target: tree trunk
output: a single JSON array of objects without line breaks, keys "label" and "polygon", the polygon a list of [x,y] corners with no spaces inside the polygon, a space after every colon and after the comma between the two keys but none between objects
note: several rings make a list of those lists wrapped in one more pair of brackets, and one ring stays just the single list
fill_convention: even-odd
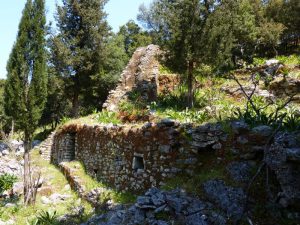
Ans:
[{"label": "tree trunk", "polygon": [[30,159],[30,155],[31,143],[31,139],[29,135],[25,132],[24,149],[24,204],[27,205],[31,205],[34,200],[32,199],[31,186],[31,178]]},{"label": "tree trunk", "polygon": [[276,46],[272,46],[273,50],[275,54],[275,58],[276,57],[278,56],[278,52],[275,47]]},{"label": "tree trunk", "polygon": [[9,135],[9,136],[12,140],[14,133],[14,120],[12,119],[11,127],[11,131]]},{"label": "tree trunk", "polygon": [[189,61],[188,64],[188,107],[191,108],[192,108],[194,104],[193,99],[194,101],[193,85],[193,70],[194,66],[192,61]]},{"label": "tree trunk", "polygon": [[73,118],[77,118],[79,114],[79,93],[76,91],[75,91],[73,96],[72,103],[72,111],[71,113]]}]

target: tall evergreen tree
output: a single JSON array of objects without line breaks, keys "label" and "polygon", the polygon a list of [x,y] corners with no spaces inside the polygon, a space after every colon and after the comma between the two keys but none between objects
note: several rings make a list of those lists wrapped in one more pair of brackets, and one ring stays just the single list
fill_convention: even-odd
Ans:
[{"label": "tall evergreen tree", "polygon": [[101,76],[101,71],[103,71],[104,62],[106,59],[106,52],[105,45],[110,29],[106,20],[106,14],[103,9],[107,1],[105,0],[62,0],[62,6],[57,6],[57,14],[56,18],[58,30],[58,34],[53,37],[51,41],[51,50],[53,62],[58,74],[64,78],[66,87],[66,93],[72,102],[72,116],[74,117],[78,116],[80,104],[80,97],[90,93],[94,84],[91,78],[98,75]]},{"label": "tall evergreen tree", "polygon": [[188,106],[193,107],[193,92],[194,70],[197,65],[204,60],[204,55],[203,46],[205,46],[206,34],[204,31],[208,17],[214,6],[215,1],[207,0],[203,1],[195,0],[157,0],[152,3],[149,9],[142,6],[140,9],[140,13],[137,18],[146,25],[146,27],[150,29],[156,33],[156,37],[158,41],[164,48],[168,54],[168,57],[177,70],[184,73],[187,73],[188,99]]},{"label": "tall evergreen tree", "polygon": [[146,46],[152,43],[152,39],[150,35],[145,31],[142,31],[141,27],[132,20],[129,20],[125,25],[121,26],[118,35],[122,35],[124,38],[124,43],[126,52],[129,58],[130,57],[131,57],[135,50],[139,47]]},{"label": "tall evergreen tree", "polygon": [[252,50],[254,48],[257,37],[257,25],[254,7],[249,0],[242,0],[238,1],[234,0],[222,0],[215,8],[208,19],[207,25],[205,29],[208,38],[205,46],[204,47],[208,61],[215,69],[225,68],[229,68],[235,65],[237,58],[242,58],[244,59],[251,58]]},{"label": "tall evergreen tree", "polygon": [[46,54],[45,53],[45,26],[46,22],[45,13],[45,4],[44,0],[34,0],[36,1],[27,0],[19,26],[18,34],[7,64],[7,80],[5,88],[5,110],[7,114],[12,117],[17,125],[24,133],[24,145],[25,149],[24,158],[24,200],[26,205],[34,202],[35,195],[30,187],[32,184],[29,163],[29,153],[34,132],[38,125],[45,103],[47,92]]}]

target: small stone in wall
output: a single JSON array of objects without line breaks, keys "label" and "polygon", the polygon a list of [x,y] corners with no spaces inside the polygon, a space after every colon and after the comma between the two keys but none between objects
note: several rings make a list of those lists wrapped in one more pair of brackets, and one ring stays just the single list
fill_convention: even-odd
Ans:
[{"label": "small stone in wall", "polygon": [[222,144],[221,143],[217,143],[213,145],[212,148],[212,149],[217,150],[223,149],[222,148]]},{"label": "small stone in wall", "polygon": [[230,175],[233,180],[239,182],[247,182],[250,180],[251,176],[251,172],[255,165],[255,162],[252,162],[247,161],[243,162],[233,162],[229,164],[226,168]]},{"label": "small stone in wall", "polygon": [[243,136],[239,136],[237,139],[237,143],[240,144],[242,144],[243,145],[248,143],[250,141],[246,138],[248,137]]},{"label": "small stone in wall", "polygon": [[300,148],[288,148],[287,150],[286,148],[287,160],[300,163]]},{"label": "small stone in wall", "polygon": [[248,124],[242,121],[235,121],[231,123],[231,125],[232,131],[236,134],[240,134],[248,132],[249,130],[250,129]]},{"label": "small stone in wall", "polygon": [[168,145],[160,145],[159,147],[159,151],[162,153],[166,154],[170,153],[171,147]]},{"label": "small stone in wall", "polygon": [[272,134],[273,130],[270,126],[262,125],[260,126],[254,127],[251,132],[253,136],[254,135],[262,138],[268,137]]}]

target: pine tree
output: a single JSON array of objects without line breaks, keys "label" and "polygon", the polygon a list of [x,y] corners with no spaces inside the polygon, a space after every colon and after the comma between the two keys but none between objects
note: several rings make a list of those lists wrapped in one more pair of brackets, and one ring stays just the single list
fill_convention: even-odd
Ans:
[{"label": "pine tree", "polygon": [[105,0],[62,0],[62,6],[57,6],[57,14],[56,18],[58,30],[58,34],[51,39],[51,51],[53,62],[58,74],[64,78],[66,87],[66,96],[70,98],[72,103],[72,116],[77,117],[79,113],[80,100],[86,93],[90,93],[94,84],[91,78],[94,76],[101,76],[106,58],[106,40],[109,34],[110,29],[106,20],[106,14],[103,9],[107,1]]},{"label": "pine tree", "polygon": [[209,17],[205,31],[208,39],[204,48],[209,63],[213,65],[213,67],[217,69],[224,68],[230,68],[236,65],[236,59],[239,58],[246,59],[251,55],[255,45],[258,30],[254,7],[249,0],[242,0],[238,1],[234,0],[223,0],[214,10]]},{"label": "pine tree", "polygon": [[31,143],[33,138],[33,134],[38,125],[45,103],[47,92],[47,79],[46,66],[45,43],[45,26],[46,22],[45,13],[45,4],[44,0],[35,0],[33,3],[31,0],[27,0],[19,26],[18,34],[7,64],[7,80],[5,88],[5,110],[7,114],[13,118],[16,124],[24,133],[24,146],[25,150],[24,157],[24,198],[25,204],[30,204],[34,202],[35,195],[32,191],[30,187],[32,184],[29,163],[29,151],[31,148]]},{"label": "pine tree", "polygon": [[152,39],[150,35],[146,32],[142,31],[141,27],[132,20],[129,20],[125,25],[121,26],[118,35],[122,35],[124,38],[124,42],[126,53],[130,59],[134,52],[138,47],[146,46],[152,43]]},{"label": "pine tree", "polygon": [[187,73],[188,99],[188,106],[193,108],[193,91],[194,71],[197,65],[205,60],[204,55],[203,47],[205,44],[206,34],[203,32],[209,15],[214,5],[214,1],[184,0],[155,0],[148,10],[144,6],[140,7],[140,13],[137,18],[148,28],[155,33],[155,39],[161,44],[168,54],[169,61],[173,64],[178,71],[183,73]]}]

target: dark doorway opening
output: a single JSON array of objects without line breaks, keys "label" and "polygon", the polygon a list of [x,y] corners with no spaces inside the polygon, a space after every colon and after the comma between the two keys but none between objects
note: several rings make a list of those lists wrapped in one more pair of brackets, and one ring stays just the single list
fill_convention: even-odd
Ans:
[{"label": "dark doorway opening", "polygon": [[142,156],[137,156],[135,155],[133,159],[133,169],[136,171],[140,169],[144,170],[145,169],[144,164],[144,160]]}]

